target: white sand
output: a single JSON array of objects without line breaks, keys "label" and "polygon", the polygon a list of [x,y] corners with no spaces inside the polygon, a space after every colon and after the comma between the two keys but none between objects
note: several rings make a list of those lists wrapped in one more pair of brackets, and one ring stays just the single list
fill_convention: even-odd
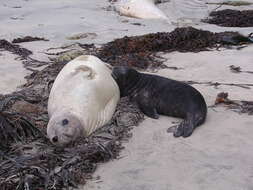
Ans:
[{"label": "white sand", "polygon": [[24,76],[28,74],[29,72],[25,69],[23,67],[19,60],[15,60],[16,57],[10,53],[8,52],[0,52],[0,93],[3,94],[7,94],[13,91],[16,87],[21,85],[25,83],[25,81]]},{"label": "white sand", "polygon": [[[253,190],[253,158],[252,143],[253,123],[252,116],[238,114],[223,108],[209,109],[206,123],[195,131],[190,138],[175,138],[170,134],[166,133],[166,129],[172,125],[172,121],[179,121],[179,119],[162,116],[159,120],[147,119],[133,130],[133,137],[125,145],[126,149],[122,151],[121,158],[99,166],[93,177],[100,176],[100,180],[93,180],[81,189],[126,190],[214,190]],[[0,37],[11,40],[16,37],[28,35],[44,37],[50,40],[49,42],[37,42],[23,43],[22,45],[30,49],[35,53],[34,57],[40,60],[47,60],[47,55],[40,53],[51,47],[55,47],[76,42],[65,38],[75,34],[84,33],[97,33],[96,38],[86,38],[77,41],[83,43],[94,43],[98,45],[119,37],[162,31],[172,31],[176,26],[159,20],[155,21],[135,19],[120,16],[113,11],[105,11],[109,3],[105,0],[95,0],[91,1],[77,0],[73,1],[61,0],[57,1],[45,0],[0,0]],[[253,70],[253,45],[241,50],[227,50],[193,53],[179,53],[161,54],[168,59],[165,63],[169,66],[183,67],[183,70],[173,70],[167,69],[159,70],[157,74],[180,80],[185,80],[244,83],[253,83],[253,75],[245,73],[236,74],[229,71],[229,65],[241,66],[243,70]],[[0,52],[0,81],[0,93],[10,92],[18,85],[24,82],[23,77],[28,72],[21,68],[21,61],[15,61],[13,56],[4,52]],[[208,105],[212,105],[218,92],[224,91],[229,93],[229,97],[233,99],[253,100],[252,94],[253,90],[227,86],[220,86],[216,89],[206,85],[193,85],[203,93]],[[207,24],[199,23],[195,27],[207,29],[211,31],[224,31],[228,30],[239,31],[245,34],[252,32],[253,28],[225,28]],[[158,5],[167,14],[173,12],[170,3]],[[132,25],[137,22],[142,26]],[[21,6],[21,8],[11,8],[15,6]],[[14,20],[10,17],[19,19]]]}]

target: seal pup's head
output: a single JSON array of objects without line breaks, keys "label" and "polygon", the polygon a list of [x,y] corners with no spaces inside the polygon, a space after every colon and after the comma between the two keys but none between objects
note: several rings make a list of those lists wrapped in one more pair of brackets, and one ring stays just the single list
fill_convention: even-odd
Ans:
[{"label": "seal pup's head", "polygon": [[121,96],[122,97],[129,95],[138,81],[139,81],[140,77],[140,73],[134,69],[131,68],[126,66],[117,66],[113,68],[112,72],[112,76],[117,83],[119,87]]},{"label": "seal pup's head", "polygon": [[75,115],[68,112],[64,113],[62,113],[54,115],[51,117],[47,126],[47,135],[50,140],[53,144],[58,146],[62,146],[66,145],[75,140],[81,135],[83,134],[83,129],[80,120]]}]

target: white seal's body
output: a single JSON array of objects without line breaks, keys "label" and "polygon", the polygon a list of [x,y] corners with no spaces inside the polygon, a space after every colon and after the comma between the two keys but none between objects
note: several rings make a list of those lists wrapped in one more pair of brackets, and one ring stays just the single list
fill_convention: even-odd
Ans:
[{"label": "white seal's body", "polygon": [[153,0],[121,0],[116,6],[116,10],[122,15],[136,18],[149,19],[164,19],[168,20],[168,17],[155,5],[155,1]]},{"label": "white seal's body", "polygon": [[118,86],[111,75],[111,70],[101,60],[94,56],[81,56],[66,64],[57,76],[50,93],[48,104],[48,113],[50,118],[47,129],[48,136],[53,143],[58,144],[66,144],[81,135],[86,136],[90,135],[93,131],[109,122],[115,110],[120,97],[120,94]]}]

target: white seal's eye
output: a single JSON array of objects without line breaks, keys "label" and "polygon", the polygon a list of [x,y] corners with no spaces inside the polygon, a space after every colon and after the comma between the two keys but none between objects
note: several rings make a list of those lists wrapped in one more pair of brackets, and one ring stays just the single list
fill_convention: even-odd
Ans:
[{"label": "white seal's eye", "polygon": [[70,122],[66,119],[64,119],[63,121],[62,119],[62,124],[63,126],[68,124]]}]

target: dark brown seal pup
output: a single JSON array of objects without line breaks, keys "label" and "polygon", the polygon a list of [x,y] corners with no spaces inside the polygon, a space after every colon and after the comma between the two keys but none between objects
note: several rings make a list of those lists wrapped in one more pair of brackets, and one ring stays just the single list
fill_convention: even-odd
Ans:
[{"label": "dark brown seal pup", "polygon": [[204,123],[206,117],[207,111],[207,107],[204,99],[202,95],[196,89],[189,85],[178,81],[172,80],[167,78],[154,75],[141,73],[131,68],[123,66],[113,68],[112,76],[116,81],[120,89],[121,97],[128,96],[130,97],[132,101],[136,101],[139,107],[143,112],[146,115],[152,118],[156,119],[160,118],[158,114],[182,118],[185,120],[180,123],[174,132],[174,137],[179,137],[181,136],[186,137],[190,136],[195,128],[200,125]]}]

